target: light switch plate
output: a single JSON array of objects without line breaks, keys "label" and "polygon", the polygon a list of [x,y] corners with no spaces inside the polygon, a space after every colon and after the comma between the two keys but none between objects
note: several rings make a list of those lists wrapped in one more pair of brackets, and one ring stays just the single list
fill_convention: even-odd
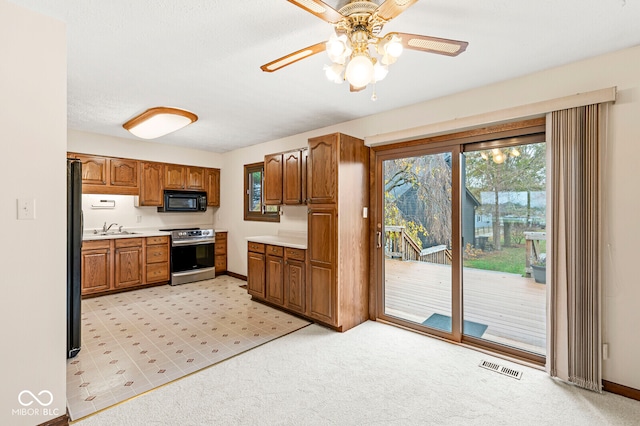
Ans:
[{"label": "light switch plate", "polygon": [[17,199],[17,216],[18,220],[35,220],[35,199],[23,198]]}]

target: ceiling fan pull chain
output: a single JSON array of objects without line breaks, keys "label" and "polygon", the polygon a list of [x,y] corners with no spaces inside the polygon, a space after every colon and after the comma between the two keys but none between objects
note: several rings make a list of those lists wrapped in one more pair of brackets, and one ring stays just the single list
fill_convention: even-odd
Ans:
[{"label": "ceiling fan pull chain", "polygon": [[373,86],[373,92],[371,98],[371,100],[375,102],[377,99],[378,98],[376,92],[376,86],[375,81],[372,86]]}]

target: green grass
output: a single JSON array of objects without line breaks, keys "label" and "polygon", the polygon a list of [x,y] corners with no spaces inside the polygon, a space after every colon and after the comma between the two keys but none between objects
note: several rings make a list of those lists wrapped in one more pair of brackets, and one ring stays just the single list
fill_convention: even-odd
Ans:
[{"label": "green grass", "polygon": [[476,259],[464,259],[464,267],[505,272],[524,275],[525,271],[525,249],[524,244],[516,247],[507,247],[499,251],[485,252],[481,252]]}]

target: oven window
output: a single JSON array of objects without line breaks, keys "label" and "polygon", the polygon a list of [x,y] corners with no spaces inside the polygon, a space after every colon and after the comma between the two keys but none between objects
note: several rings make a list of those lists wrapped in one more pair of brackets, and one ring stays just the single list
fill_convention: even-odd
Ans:
[{"label": "oven window", "polygon": [[191,245],[186,246],[172,247],[172,272],[180,272],[200,269],[205,268],[214,267],[214,252],[215,246],[212,242],[205,244]]}]

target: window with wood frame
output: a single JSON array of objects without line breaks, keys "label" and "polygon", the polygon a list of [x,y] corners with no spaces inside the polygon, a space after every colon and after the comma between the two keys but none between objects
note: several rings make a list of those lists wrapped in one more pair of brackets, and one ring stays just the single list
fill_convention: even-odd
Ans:
[{"label": "window with wood frame", "polygon": [[253,221],[257,221],[280,222],[280,217],[279,206],[264,205],[263,200],[264,174],[264,163],[261,162],[244,165],[244,220]]}]

